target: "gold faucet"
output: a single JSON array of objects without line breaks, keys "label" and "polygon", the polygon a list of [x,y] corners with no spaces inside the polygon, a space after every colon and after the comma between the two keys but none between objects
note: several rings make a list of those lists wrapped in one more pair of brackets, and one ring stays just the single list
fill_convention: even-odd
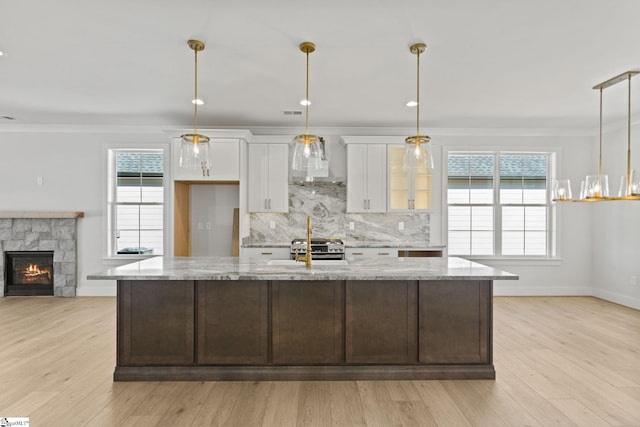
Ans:
[{"label": "gold faucet", "polygon": [[298,256],[296,251],[295,261],[300,262],[305,262],[306,267],[308,268],[312,266],[311,242],[311,220],[309,215],[307,218],[307,227],[306,256]]}]

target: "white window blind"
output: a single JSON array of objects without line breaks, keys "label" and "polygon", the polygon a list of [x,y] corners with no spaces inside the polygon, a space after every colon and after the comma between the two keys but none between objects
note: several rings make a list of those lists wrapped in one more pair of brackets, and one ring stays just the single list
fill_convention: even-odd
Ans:
[{"label": "white window blind", "polygon": [[481,153],[463,152],[448,152],[447,186],[448,250],[449,255],[486,256],[534,256],[541,257],[552,256],[553,247],[551,228],[551,206],[548,195],[550,153],[485,152]]},{"label": "white window blind", "polygon": [[162,150],[113,150],[111,158],[113,162],[112,169],[111,197],[112,201],[111,224],[112,254],[148,254],[163,255],[164,226],[164,156]]}]

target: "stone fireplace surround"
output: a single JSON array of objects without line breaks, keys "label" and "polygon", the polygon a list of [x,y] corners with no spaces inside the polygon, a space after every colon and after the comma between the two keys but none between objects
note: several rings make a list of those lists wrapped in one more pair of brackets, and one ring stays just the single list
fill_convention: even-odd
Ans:
[{"label": "stone fireplace surround", "polygon": [[85,216],[83,212],[0,212],[0,296],[4,296],[5,280],[5,251],[54,251],[53,265],[54,269],[54,296],[65,297],[75,297],[77,284],[77,219]]}]

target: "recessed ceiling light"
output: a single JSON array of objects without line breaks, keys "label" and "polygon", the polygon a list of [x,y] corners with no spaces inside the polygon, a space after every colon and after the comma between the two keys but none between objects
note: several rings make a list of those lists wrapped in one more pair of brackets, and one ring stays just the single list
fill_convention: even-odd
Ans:
[{"label": "recessed ceiling light", "polygon": [[204,101],[200,99],[193,99],[191,102],[193,103],[191,104],[202,105],[204,104]]},{"label": "recessed ceiling light", "polygon": [[304,99],[300,101],[300,105],[307,106],[307,105],[311,105],[311,101],[307,100],[308,99]]},{"label": "recessed ceiling light", "polygon": [[0,57],[5,55],[3,51],[0,51]]},{"label": "recessed ceiling light", "polygon": [[416,101],[412,100],[408,101],[406,103],[407,108],[408,107],[415,107],[419,104]]}]

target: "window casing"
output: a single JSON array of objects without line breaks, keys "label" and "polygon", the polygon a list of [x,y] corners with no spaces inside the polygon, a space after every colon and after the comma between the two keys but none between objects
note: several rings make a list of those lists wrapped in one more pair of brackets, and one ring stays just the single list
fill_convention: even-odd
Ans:
[{"label": "window casing", "polygon": [[549,191],[554,162],[554,152],[527,152],[497,151],[491,152],[449,151],[447,158],[447,205],[448,255],[468,256],[547,258],[556,256],[555,231],[555,206],[550,202]]},{"label": "window casing", "polygon": [[109,154],[109,256],[137,255],[162,255],[164,251],[165,198],[164,179],[164,150],[118,149],[110,149]]}]

